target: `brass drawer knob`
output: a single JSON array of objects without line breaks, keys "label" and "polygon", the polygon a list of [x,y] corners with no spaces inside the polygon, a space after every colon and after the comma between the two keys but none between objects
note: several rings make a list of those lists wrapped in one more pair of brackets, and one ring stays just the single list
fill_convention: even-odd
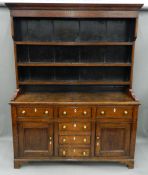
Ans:
[{"label": "brass drawer knob", "polygon": [[101,139],[99,138],[101,137],[97,136],[97,140]]},{"label": "brass drawer knob", "polygon": [[75,129],[77,126],[75,122],[73,126]]},{"label": "brass drawer knob", "polygon": [[48,114],[50,112],[47,110],[43,113]]},{"label": "brass drawer knob", "polygon": [[83,140],[86,144],[87,139],[85,138]]},{"label": "brass drawer knob", "polygon": [[66,155],[66,151],[64,149],[62,153],[63,155],[64,157]]},{"label": "brass drawer knob", "polygon": [[86,152],[84,150],[83,155],[84,156],[86,156]]},{"label": "brass drawer knob", "polygon": [[34,110],[35,114],[37,111],[36,107]]},{"label": "brass drawer knob", "polygon": [[84,129],[88,128],[86,127],[88,126],[84,125]]},{"label": "brass drawer knob", "polygon": [[52,141],[50,141],[49,143],[51,146],[52,142]]},{"label": "brass drawer knob", "polygon": [[76,139],[75,135],[73,138],[74,142]]},{"label": "brass drawer knob", "polygon": [[84,111],[83,114],[86,115],[87,115],[87,111]]},{"label": "brass drawer knob", "polygon": [[77,111],[77,109],[74,109],[74,113],[78,112]]},{"label": "brass drawer knob", "polygon": [[103,115],[105,114],[105,111],[102,111],[100,112],[102,116]]},{"label": "brass drawer knob", "polygon": [[128,113],[128,111],[125,110],[124,113],[126,116]]},{"label": "brass drawer knob", "polygon": [[101,145],[99,144],[101,143],[97,142],[97,146]]},{"label": "brass drawer knob", "polygon": [[63,140],[64,144],[66,141],[66,139],[64,137]]},{"label": "brass drawer knob", "polygon": [[76,149],[73,149],[74,154],[76,151]]},{"label": "brass drawer knob", "polygon": [[67,115],[67,112],[65,111],[63,111],[63,115]]},{"label": "brass drawer knob", "polygon": [[50,142],[52,139],[52,137],[49,137]]},{"label": "brass drawer knob", "polygon": [[66,125],[63,125],[63,129],[66,129]]},{"label": "brass drawer knob", "polygon": [[22,114],[25,114],[27,112],[24,110],[23,109]]}]

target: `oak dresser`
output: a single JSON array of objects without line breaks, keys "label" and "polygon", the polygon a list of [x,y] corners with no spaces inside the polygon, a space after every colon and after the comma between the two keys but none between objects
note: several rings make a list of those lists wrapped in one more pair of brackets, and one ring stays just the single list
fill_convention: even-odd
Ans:
[{"label": "oak dresser", "polygon": [[14,52],[16,72],[16,81],[17,89],[14,97],[11,101],[14,151],[14,167],[18,168],[24,163],[32,161],[77,161],[116,162],[124,164],[130,168],[134,168],[134,157],[136,136],[137,118],[139,103],[132,90],[134,55],[135,43],[137,36],[138,12],[143,4],[43,4],[9,3],[5,5],[10,9],[12,26],[12,36],[14,44]]}]

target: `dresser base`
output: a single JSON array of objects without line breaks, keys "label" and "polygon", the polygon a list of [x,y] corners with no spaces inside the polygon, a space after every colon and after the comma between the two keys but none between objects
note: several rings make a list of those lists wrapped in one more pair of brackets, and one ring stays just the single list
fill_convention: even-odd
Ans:
[{"label": "dresser base", "polygon": [[[84,99],[87,94],[83,94],[75,93],[75,95],[71,93],[59,94],[43,94],[39,95],[33,94],[21,94],[11,103],[13,131],[14,151],[14,168],[18,168],[25,163],[30,162],[48,161],[65,162],[117,162],[126,165],[130,168],[134,168],[134,156],[136,136],[137,116],[139,103],[127,94],[113,92],[115,93],[94,93],[88,94],[88,102]],[[58,95],[58,103],[57,100],[56,95]],[[70,96],[75,97],[75,99],[70,97]]]}]

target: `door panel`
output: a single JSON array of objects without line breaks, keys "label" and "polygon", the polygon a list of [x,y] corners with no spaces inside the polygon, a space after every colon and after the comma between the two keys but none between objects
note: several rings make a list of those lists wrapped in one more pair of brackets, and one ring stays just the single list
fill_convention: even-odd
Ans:
[{"label": "door panel", "polygon": [[127,156],[129,155],[130,137],[130,124],[122,124],[118,123],[114,124],[108,123],[97,123],[96,130],[96,156]]},{"label": "door panel", "polygon": [[22,122],[24,123],[20,123],[18,127],[19,131],[19,146],[20,156],[32,156],[30,157],[37,156],[42,157],[52,156],[53,152],[53,128],[52,124],[44,123],[40,123]]}]

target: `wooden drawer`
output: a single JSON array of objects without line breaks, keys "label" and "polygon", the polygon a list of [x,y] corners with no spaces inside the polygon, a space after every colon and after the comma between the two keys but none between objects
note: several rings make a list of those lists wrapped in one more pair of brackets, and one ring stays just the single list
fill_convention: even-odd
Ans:
[{"label": "wooden drawer", "polygon": [[89,107],[60,107],[59,110],[59,117],[61,118],[65,117],[63,118],[73,117],[75,117],[84,118],[82,117],[86,118],[90,118],[91,116],[91,108]]},{"label": "wooden drawer", "polygon": [[77,136],[73,135],[75,136],[59,136],[59,144],[63,145],[66,144],[78,144],[89,145],[90,143],[90,136]]},{"label": "wooden drawer", "polygon": [[46,116],[44,117],[48,117],[52,118],[53,116],[53,109],[48,107],[38,107],[34,106],[30,107],[26,107],[20,106],[22,107],[18,107],[17,110],[17,116],[20,117],[42,117]]},{"label": "wooden drawer", "polygon": [[77,131],[82,132],[87,132],[91,130],[91,124],[90,123],[82,122],[68,122],[70,123],[66,122],[62,122],[60,123],[59,124],[59,131],[75,131],[79,132]]},{"label": "wooden drawer", "polygon": [[97,112],[96,117],[99,118],[107,117],[112,118],[118,118],[116,117],[122,118],[120,117],[124,118],[122,117],[127,118],[132,118],[132,107],[127,107],[129,106],[125,107],[126,106],[122,107],[99,107],[97,108]]},{"label": "wooden drawer", "polygon": [[90,156],[90,149],[88,148],[60,148],[59,151],[59,156],[66,157],[86,157]]}]

